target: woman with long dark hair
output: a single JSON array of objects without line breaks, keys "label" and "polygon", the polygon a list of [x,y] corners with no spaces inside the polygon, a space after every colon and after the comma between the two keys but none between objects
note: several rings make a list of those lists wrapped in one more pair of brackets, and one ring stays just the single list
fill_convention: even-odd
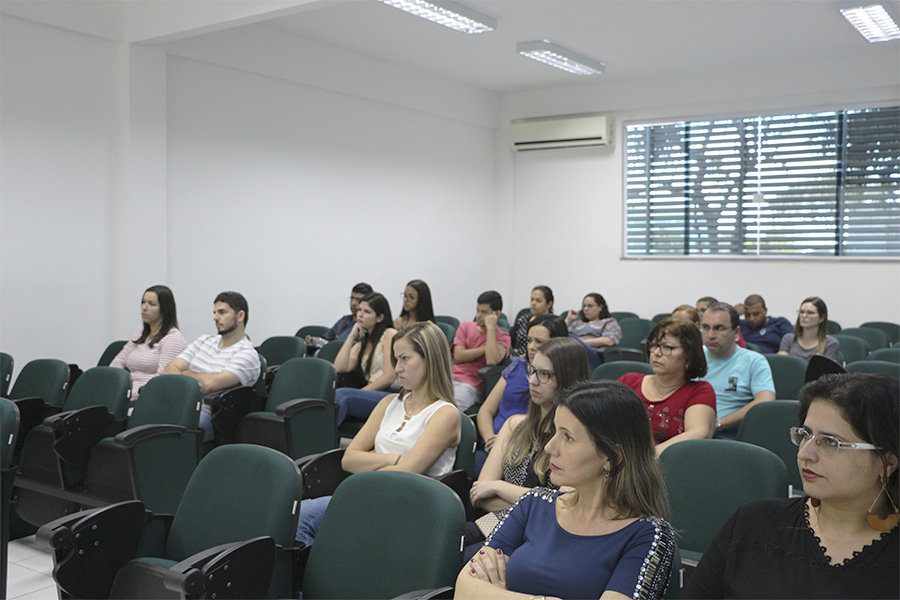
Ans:
[{"label": "woman with long dark hair", "polygon": [[554,298],[552,290],[548,286],[542,285],[538,285],[532,290],[529,305],[530,314],[526,314],[517,319],[510,329],[509,333],[512,341],[511,355],[516,356],[522,356],[526,353],[527,347],[527,337],[530,324],[536,317],[547,314],[553,314],[553,306]]},{"label": "woman with long dark hair", "polygon": [[794,328],[794,333],[787,334],[782,338],[778,354],[799,356],[807,360],[815,354],[821,354],[839,363],[840,342],[835,338],[828,335],[827,325],[828,317],[827,306],[820,297],[810,297],[802,301]]},{"label": "woman with long dark hair", "polygon": [[434,322],[435,320],[430,289],[424,280],[415,279],[408,283],[402,296],[403,306],[401,314],[393,323],[394,328],[398,330],[411,324],[416,322],[429,321]]}]

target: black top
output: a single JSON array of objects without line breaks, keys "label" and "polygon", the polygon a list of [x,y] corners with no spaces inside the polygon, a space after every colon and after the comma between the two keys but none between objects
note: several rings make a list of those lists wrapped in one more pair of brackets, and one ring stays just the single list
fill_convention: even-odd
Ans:
[{"label": "black top", "polygon": [[806,498],[755,501],[740,507],[719,531],[683,590],[682,598],[893,598],[900,598],[900,549],[898,527],[886,533],[842,564],[832,565],[807,522],[805,507]]}]

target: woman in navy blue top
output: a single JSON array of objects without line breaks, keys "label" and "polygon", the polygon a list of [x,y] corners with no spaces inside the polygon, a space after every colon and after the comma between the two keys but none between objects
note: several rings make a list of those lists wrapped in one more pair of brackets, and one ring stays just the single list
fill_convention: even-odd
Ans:
[{"label": "woman in navy blue top", "polygon": [[536,487],[520,498],[501,527],[489,539],[487,545],[466,564],[457,579],[456,598],[517,598],[522,594],[559,598],[600,598],[604,600],[661,598],[668,582],[675,542],[671,526],[664,520],[668,514],[668,501],[644,404],[629,387],[614,381],[592,381],[580,383],[556,397],[555,433],[544,449],[550,456],[550,479],[555,485],[575,490],[567,493]]}]

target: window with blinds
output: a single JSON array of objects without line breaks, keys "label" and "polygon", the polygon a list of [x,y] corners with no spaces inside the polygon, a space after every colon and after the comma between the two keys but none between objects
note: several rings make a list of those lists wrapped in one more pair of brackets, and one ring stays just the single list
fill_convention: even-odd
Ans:
[{"label": "window with blinds", "polygon": [[770,256],[789,255],[871,257],[900,256],[900,107],[882,108],[626,126],[626,255]]}]

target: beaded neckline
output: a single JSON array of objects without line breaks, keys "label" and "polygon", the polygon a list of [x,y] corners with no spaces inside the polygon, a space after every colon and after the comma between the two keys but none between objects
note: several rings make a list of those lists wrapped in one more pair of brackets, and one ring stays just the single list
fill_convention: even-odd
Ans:
[{"label": "beaded neckline", "polygon": [[825,549],[819,536],[815,532],[811,525],[809,515],[809,501],[804,501],[804,515],[807,528],[815,540],[824,557],[826,565],[837,568],[846,565],[869,547],[876,543],[890,534],[890,531],[881,532],[879,537],[868,544],[864,545],[862,549],[854,551],[850,557],[846,558],[839,564],[832,564],[832,560]]}]

